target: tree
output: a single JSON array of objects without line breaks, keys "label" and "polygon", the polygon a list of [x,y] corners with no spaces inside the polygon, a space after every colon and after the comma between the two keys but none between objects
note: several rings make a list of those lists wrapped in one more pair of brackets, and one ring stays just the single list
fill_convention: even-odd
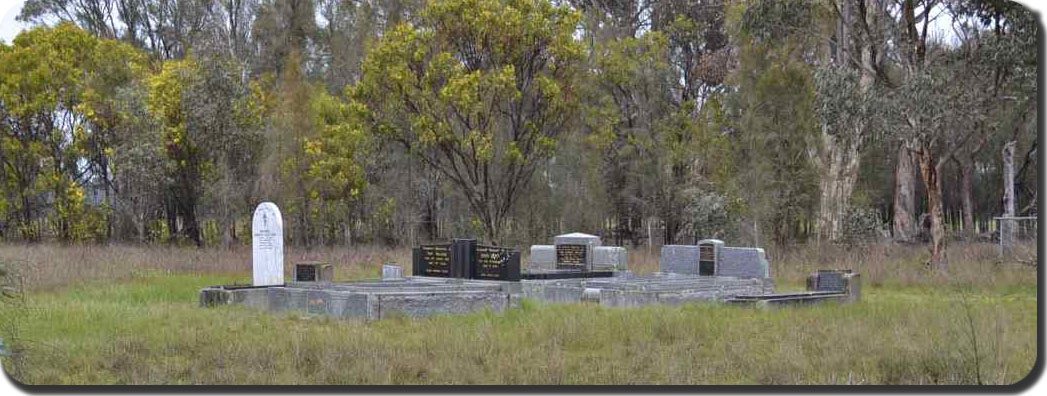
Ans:
[{"label": "tree", "polygon": [[350,233],[351,219],[354,207],[358,202],[366,185],[365,170],[365,160],[369,152],[369,136],[363,122],[367,109],[360,104],[351,100],[345,102],[320,91],[313,100],[313,105],[318,116],[319,136],[305,141],[305,153],[308,158],[307,183],[310,195],[319,201],[320,223],[319,235],[322,241],[328,234],[345,233],[347,243],[351,243]]},{"label": "tree", "polygon": [[550,157],[556,148],[557,138],[568,131],[578,114],[576,90],[582,74],[583,46],[573,36],[581,17],[566,7],[557,7],[546,1],[502,0],[456,0],[430,4],[423,12],[418,25],[399,25],[387,34],[369,54],[363,66],[363,77],[353,94],[369,108],[372,125],[380,135],[397,142],[447,177],[467,200],[479,228],[492,241],[498,241],[511,209],[532,178],[539,161]]},{"label": "tree", "polygon": [[[246,88],[239,85],[240,71],[226,57],[209,55],[198,59],[192,57],[182,60],[164,62],[160,72],[150,77],[149,86],[148,109],[162,130],[167,183],[164,187],[164,209],[169,230],[184,237],[198,245],[202,244],[198,207],[217,180],[248,175],[258,160],[260,139],[257,128],[260,121],[258,98],[249,96]],[[234,226],[229,222],[231,201],[221,205],[224,228]],[[243,185],[237,191],[246,191]],[[225,191],[231,195],[237,192]]]},{"label": "tree", "polygon": [[818,135],[814,73],[806,60],[818,53],[819,37],[812,33],[817,31],[820,9],[810,2],[761,0],[749,5],[735,23],[739,45],[739,65],[730,79],[737,87],[728,102],[732,133],[735,137],[737,182],[753,225],[753,243],[761,244],[761,229],[768,230],[776,243],[782,243],[801,238],[806,234],[806,224],[811,223],[817,200],[817,174],[809,159],[809,151]]},{"label": "tree", "polygon": [[186,56],[188,50],[196,40],[206,37],[209,19],[218,15],[215,2],[207,0],[183,0],[179,1],[161,0],[88,0],[80,1],[58,0],[27,0],[18,18],[23,21],[42,24],[55,20],[72,22],[101,38],[125,40],[149,52],[159,59],[178,59]]},{"label": "tree", "polygon": [[829,3],[835,23],[834,31],[823,46],[823,54],[815,74],[817,104],[817,112],[821,122],[821,136],[811,155],[815,168],[819,171],[820,196],[817,228],[819,235],[833,241],[841,237],[842,221],[850,210],[853,191],[857,182],[862,154],[868,142],[876,133],[874,122],[882,117],[877,113],[879,90],[886,78],[884,55],[886,50],[884,22],[887,16],[883,2],[878,0],[837,0]]},{"label": "tree", "polygon": [[116,139],[115,132],[123,117],[116,107],[112,95],[131,86],[143,70],[143,56],[129,46],[110,40],[101,40],[69,23],[62,23],[53,28],[37,28],[18,36],[12,46],[0,48],[0,120],[0,183],[4,186],[0,209],[7,225],[13,225],[24,239],[36,240],[43,236],[39,216],[45,213],[56,235],[63,240],[75,240],[106,233],[106,215],[85,207],[86,194],[104,188],[107,205],[112,181],[110,160]]}]

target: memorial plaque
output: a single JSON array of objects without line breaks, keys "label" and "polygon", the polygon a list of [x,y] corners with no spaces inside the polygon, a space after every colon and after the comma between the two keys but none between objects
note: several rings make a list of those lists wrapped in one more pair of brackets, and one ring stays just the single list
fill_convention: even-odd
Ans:
[{"label": "memorial plaque", "polygon": [[843,273],[835,271],[818,271],[816,290],[821,291],[841,291],[845,289],[845,281],[843,277]]},{"label": "memorial plaque", "polygon": [[472,278],[479,279],[516,281],[520,279],[520,254],[514,249],[502,247],[479,245],[476,248],[476,265],[473,267],[475,271]]},{"label": "memorial plaque", "polygon": [[295,281],[300,282],[312,282],[317,281],[316,266],[310,265],[297,265],[295,273]]},{"label": "memorial plaque", "polygon": [[414,271],[415,275],[423,276],[446,277],[451,277],[451,250],[450,245],[423,245],[415,249],[414,256],[415,266]]},{"label": "memorial plaque", "polygon": [[705,276],[711,276],[715,275],[716,258],[715,251],[715,247],[711,244],[704,244],[699,246],[699,262],[698,275]]},{"label": "memorial plaque", "polygon": [[575,244],[562,244],[556,246],[556,253],[557,259],[556,264],[558,269],[564,269],[587,270],[588,262],[587,258],[588,246]]}]

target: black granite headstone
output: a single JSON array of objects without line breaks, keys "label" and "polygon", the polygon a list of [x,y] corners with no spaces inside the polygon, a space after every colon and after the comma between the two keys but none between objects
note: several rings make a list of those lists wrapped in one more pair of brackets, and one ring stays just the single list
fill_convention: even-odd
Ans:
[{"label": "black granite headstone", "polygon": [[471,278],[474,271],[474,265],[476,261],[477,240],[473,239],[453,239],[451,246],[451,254],[452,260],[451,273],[451,277],[458,278]]},{"label": "black granite headstone", "polygon": [[475,239],[454,239],[451,244],[429,245],[424,245],[417,247],[413,250],[413,274],[420,276],[442,277],[471,279],[500,280],[516,281],[520,280],[520,253],[515,249],[503,247],[479,245]]},{"label": "black granite headstone", "polygon": [[703,244],[699,246],[699,253],[698,274],[701,276],[714,276],[715,274],[716,258],[714,245],[710,244]]},{"label": "black granite headstone", "polygon": [[586,271],[588,262],[587,258],[588,246],[579,244],[561,244],[556,246],[556,265],[557,269],[569,269],[573,270]]},{"label": "black granite headstone", "polygon": [[476,279],[497,280],[516,281],[520,280],[520,253],[513,248],[479,245],[476,248],[476,264],[472,278]]},{"label": "black granite headstone", "polygon": [[451,246],[446,243],[441,245],[422,245],[414,249],[413,254],[413,274],[419,276],[448,277],[452,277],[452,253]]}]

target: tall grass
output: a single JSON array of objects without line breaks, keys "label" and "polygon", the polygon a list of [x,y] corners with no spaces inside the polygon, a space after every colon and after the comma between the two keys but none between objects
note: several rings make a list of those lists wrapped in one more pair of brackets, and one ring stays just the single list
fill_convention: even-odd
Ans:
[{"label": "tall grass", "polygon": [[[249,250],[0,245],[0,262],[17,266],[28,282],[23,309],[11,304],[0,305],[0,318],[15,318],[15,341],[15,357],[3,358],[4,368],[18,380],[33,384],[945,384],[1012,384],[1028,374],[1036,358],[1036,272],[1033,268],[994,263],[991,246],[952,246],[950,271],[946,276],[924,269],[922,247],[872,246],[859,249],[802,247],[769,253],[779,288],[801,287],[804,275],[819,268],[856,268],[863,274],[863,301],[854,304],[755,310],[712,303],[611,310],[591,305],[549,305],[526,300],[521,309],[498,314],[488,312],[420,319],[396,318],[371,323],[292,314],[272,315],[237,306],[206,309],[197,307],[197,292],[203,286],[250,281]],[[290,248],[288,262],[320,259],[336,264],[338,279],[376,277],[380,263],[394,261],[409,268],[409,251],[359,248],[303,252]],[[657,271],[657,256],[639,250],[631,253],[630,266],[639,273]]]},{"label": "tall grass", "polygon": [[[547,305],[530,302],[505,314],[482,313],[421,319],[392,319],[369,323],[293,315],[268,315],[235,306],[201,309],[194,303],[199,286],[227,282],[235,278],[165,275],[114,283],[94,283],[71,287],[63,291],[32,294],[30,311],[21,330],[30,335],[19,352],[27,359],[13,375],[20,381],[36,384],[847,384],[972,384],[978,382],[1001,384],[1016,382],[1029,372],[1036,357],[1035,291],[1030,288],[1007,294],[974,294],[964,297],[954,289],[918,288],[872,289],[861,304],[758,310],[710,304],[614,310],[588,305]],[[978,356],[971,356],[971,330],[983,343]]]}]

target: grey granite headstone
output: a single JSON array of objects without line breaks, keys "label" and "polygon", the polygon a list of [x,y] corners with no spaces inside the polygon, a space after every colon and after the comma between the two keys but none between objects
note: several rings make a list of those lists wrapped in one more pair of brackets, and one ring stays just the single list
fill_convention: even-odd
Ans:
[{"label": "grey granite headstone", "polygon": [[696,275],[698,274],[699,246],[692,245],[665,245],[661,247],[660,262],[660,270],[662,273]]},{"label": "grey granite headstone", "polygon": [[622,272],[628,270],[628,253],[624,247],[618,247],[598,246],[593,249],[593,267],[597,270],[609,270],[617,272]]},{"label": "grey granite headstone", "polygon": [[532,245],[530,249],[530,261],[529,270],[550,270],[555,268],[556,256],[555,246],[551,245]]},{"label": "grey granite headstone", "polygon": [[264,202],[257,207],[254,213],[252,224],[252,242],[253,286],[268,286],[284,284],[283,247],[283,228],[281,212],[277,206],[270,202]]},{"label": "grey granite headstone", "polygon": [[721,255],[717,270],[716,275],[721,276],[729,276],[747,278],[766,278],[770,277],[769,266],[764,250],[760,248],[724,247],[721,252]]}]

